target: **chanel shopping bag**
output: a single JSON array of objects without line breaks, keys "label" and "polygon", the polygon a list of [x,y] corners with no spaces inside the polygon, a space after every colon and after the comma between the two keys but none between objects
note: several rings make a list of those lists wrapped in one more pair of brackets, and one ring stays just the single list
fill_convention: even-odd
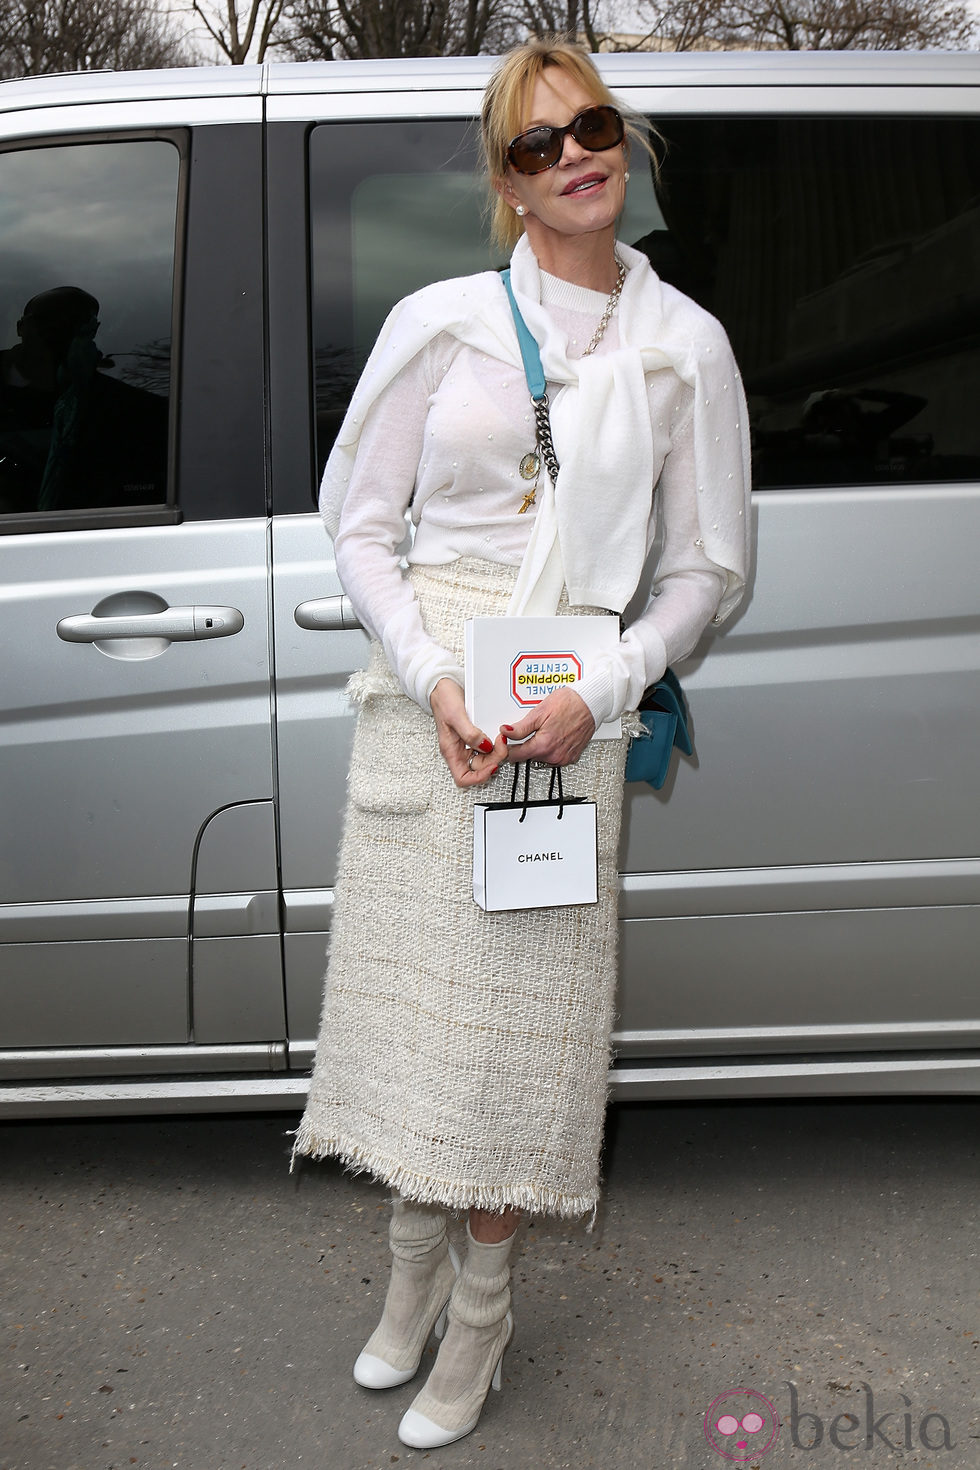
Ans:
[{"label": "chanel shopping bag", "polygon": [[510,802],[478,803],[474,809],[473,893],[475,902],[487,912],[597,903],[598,899],[596,803],[583,798],[564,796],[560,767],[552,768],[547,800],[531,800],[529,795],[530,763],[525,761],[523,798],[516,797],[520,767],[516,765]]}]

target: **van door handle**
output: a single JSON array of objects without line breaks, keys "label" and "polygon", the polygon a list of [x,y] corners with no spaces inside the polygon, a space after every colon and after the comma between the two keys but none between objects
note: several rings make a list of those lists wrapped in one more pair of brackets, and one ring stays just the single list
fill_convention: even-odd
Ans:
[{"label": "van door handle", "polygon": [[60,620],[57,625],[58,636],[64,641],[74,643],[92,643],[115,639],[161,638],[170,641],[190,641],[231,636],[241,631],[244,625],[244,615],[237,608],[218,606],[187,606],[168,608],[159,612],[126,616],[75,615]]},{"label": "van door handle", "polygon": [[294,609],[294,621],[302,628],[312,631],[331,631],[354,630],[361,628],[362,624],[355,613],[349,597],[345,593],[341,595],[311,600],[302,603]]}]

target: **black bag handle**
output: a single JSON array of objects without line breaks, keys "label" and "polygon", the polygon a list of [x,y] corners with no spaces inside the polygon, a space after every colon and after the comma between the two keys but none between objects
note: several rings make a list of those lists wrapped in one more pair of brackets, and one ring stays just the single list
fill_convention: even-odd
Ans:
[{"label": "black bag handle", "polygon": [[[517,791],[520,771],[523,764],[524,776],[524,784],[520,822],[524,821],[530,799],[529,789],[531,761],[515,763],[510,802],[511,805],[517,805]],[[558,820],[562,819],[565,801],[560,766],[552,766],[547,800],[552,804],[555,799],[555,789],[557,784],[558,802]]]}]

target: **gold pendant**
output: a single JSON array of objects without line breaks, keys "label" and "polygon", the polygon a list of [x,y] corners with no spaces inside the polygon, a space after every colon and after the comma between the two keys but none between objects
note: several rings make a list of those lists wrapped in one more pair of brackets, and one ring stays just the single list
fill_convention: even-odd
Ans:
[{"label": "gold pendant", "polygon": [[540,470],[540,459],[537,451],[533,450],[524,455],[519,464],[519,473],[524,480],[537,480]]},{"label": "gold pendant", "polygon": [[536,489],[536,484],[525,496],[517,514],[524,514],[531,505],[535,503]]}]

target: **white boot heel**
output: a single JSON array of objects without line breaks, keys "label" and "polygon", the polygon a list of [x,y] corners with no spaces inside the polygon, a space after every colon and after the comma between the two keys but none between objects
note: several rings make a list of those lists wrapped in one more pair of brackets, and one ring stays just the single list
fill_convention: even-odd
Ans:
[{"label": "white boot heel", "polygon": [[[434,1331],[436,1338],[441,1340],[445,1333],[448,1321],[449,1298],[448,1297],[435,1324]],[[452,1246],[449,1245],[449,1255],[458,1278],[460,1270],[460,1264],[457,1256]]]},{"label": "white boot heel", "polygon": [[499,1392],[502,1388],[502,1365],[506,1349],[513,1335],[514,1329],[514,1325],[512,1313],[508,1313],[507,1324],[508,1322],[508,1337],[499,1357],[497,1363],[491,1383],[492,1389]]}]

